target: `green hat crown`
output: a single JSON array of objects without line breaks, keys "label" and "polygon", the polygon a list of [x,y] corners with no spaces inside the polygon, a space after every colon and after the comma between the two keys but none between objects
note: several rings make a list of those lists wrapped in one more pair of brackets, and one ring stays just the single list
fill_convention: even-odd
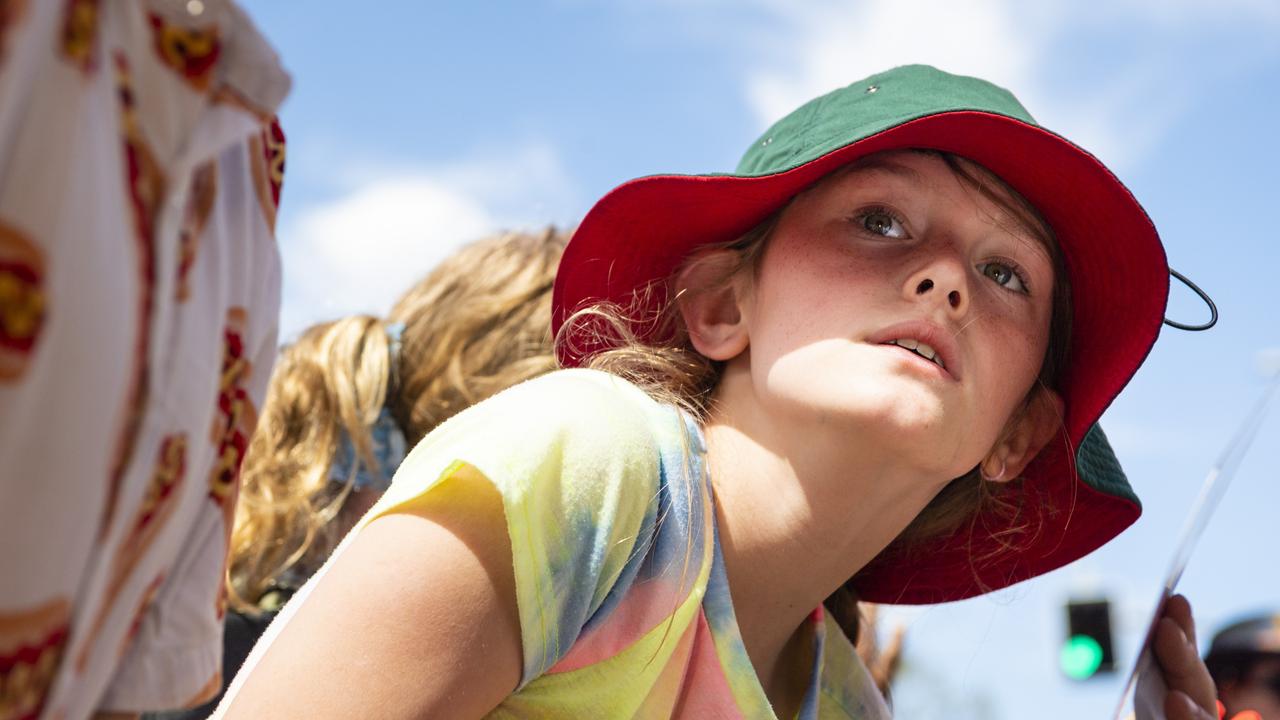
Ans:
[{"label": "green hat crown", "polygon": [[734,174],[749,176],[767,175],[788,170],[820,157],[834,150],[914,119],[945,112],[970,110],[1004,115],[1032,125],[1037,125],[1030,114],[1008,90],[981,79],[947,73],[926,65],[905,65],[874,75],[814,99],[778,121],[747,149]]}]

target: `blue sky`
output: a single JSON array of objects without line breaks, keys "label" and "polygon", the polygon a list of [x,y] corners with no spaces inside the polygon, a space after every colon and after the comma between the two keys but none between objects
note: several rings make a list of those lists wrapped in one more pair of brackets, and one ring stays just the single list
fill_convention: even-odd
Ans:
[{"label": "blue sky", "polygon": [[[1268,0],[1110,0],[1106,3],[894,0],[834,3],[775,0],[576,0],[470,3],[305,3],[253,0],[244,4],[293,72],[296,86],[281,115],[290,141],[279,236],[285,260],[285,332],[354,311],[385,311],[393,297],[459,243],[498,228],[574,223],[600,195],[626,179],[650,173],[724,171],[768,124],[809,97],[897,64],[921,62],[994,80],[1015,91],[1039,121],[1096,153],[1131,187],[1160,228],[1172,265],[1200,282],[1218,300],[1223,320],[1211,333],[1188,334],[1166,329],[1145,367],[1102,421],[1147,509],[1138,524],[1104,549],[1070,567],[999,594],[962,603],[892,612],[889,621],[908,625],[907,657],[897,698],[900,718],[1077,718],[1109,715],[1119,691],[1119,678],[1072,685],[1055,671],[1067,597],[1102,592],[1112,597],[1121,660],[1131,660],[1182,520],[1207,470],[1263,384],[1258,354],[1280,346],[1280,236],[1273,221],[1280,201],[1280,41],[1280,3]],[[1202,643],[1216,626],[1246,611],[1280,606],[1280,521],[1280,412],[1267,422],[1181,584],[1196,606]],[[1176,290],[1170,310],[1179,318],[1200,318],[1202,310]]]}]

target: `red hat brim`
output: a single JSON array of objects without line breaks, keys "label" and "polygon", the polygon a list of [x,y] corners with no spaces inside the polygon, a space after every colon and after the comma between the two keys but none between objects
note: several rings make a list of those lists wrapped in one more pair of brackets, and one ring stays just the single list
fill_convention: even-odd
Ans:
[{"label": "red hat brim", "polygon": [[[831,171],[875,152],[912,148],[934,149],[966,157],[989,169],[1030,201],[1055,231],[1071,281],[1073,310],[1070,361],[1060,388],[1065,408],[1063,441],[1050,443],[1024,472],[1029,503],[1047,511],[1032,513],[1030,530],[1014,540],[1017,552],[1002,552],[1008,539],[995,538],[996,526],[979,517],[977,522],[909,557],[880,555],[854,579],[863,599],[876,602],[925,603],[959,599],[1006,586],[1059,567],[1096,549],[1134,522],[1141,512],[1133,497],[1080,480],[1073,451],[1143,362],[1158,336],[1168,295],[1167,259],[1153,223],[1127,188],[1095,157],[1054,133],[1003,115],[977,111],[950,111],[917,118],[844,146],[792,169],[764,176],[712,175],[665,175],[645,177],[621,185],[599,201],[586,216],[564,253],[553,294],[553,333],[576,310],[600,300],[628,304],[636,290],[667,279],[697,247],[738,238]],[[560,347],[560,363],[571,368],[593,349],[589,340]],[[653,293],[652,302],[666,302],[665,293]]]}]

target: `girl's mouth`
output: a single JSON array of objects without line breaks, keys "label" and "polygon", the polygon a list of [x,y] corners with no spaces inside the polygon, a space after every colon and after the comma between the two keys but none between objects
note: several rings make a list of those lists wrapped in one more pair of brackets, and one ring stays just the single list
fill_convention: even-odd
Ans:
[{"label": "girl's mouth", "polygon": [[909,364],[930,375],[953,381],[957,379],[953,373],[947,369],[943,356],[928,344],[911,338],[899,338],[879,344],[884,347],[891,347],[895,353],[901,353],[909,356],[908,360]]},{"label": "girl's mouth", "polygon": [[886,327],[866,338],[867,342],[885,346],[893,346],[904,352],[910,353],[918,362],[925,363],[947,380],[958,381],[963,374],[962,357],[953,337],[936,324],[921,320],[899,323]]},{"label": "girl's mouth", "polygon": [[899,338],[886,343],[900,346],[934,363],[943,369],[947,368],[942,358],[932,347],[925,343],[909,338]]}]

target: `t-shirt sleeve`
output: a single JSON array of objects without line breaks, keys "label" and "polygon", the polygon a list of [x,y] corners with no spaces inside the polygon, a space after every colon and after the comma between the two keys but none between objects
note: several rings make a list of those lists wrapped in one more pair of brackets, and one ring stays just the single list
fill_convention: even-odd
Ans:
[{"label": "t-shirt sleeve", "polygon": [[406,509],[462,467],[471,466],[494,484],[502,496],[511,545],[524,660],[521,686],[541,675],[567,653],[585,624],[600,606],[653,525],[657,505],[659,452],[655,426],[667,411],[630,384],[600,372],[569,369],[523,383],[458,415],[422,440],[401,465],[388,492],[367,519]]}]

